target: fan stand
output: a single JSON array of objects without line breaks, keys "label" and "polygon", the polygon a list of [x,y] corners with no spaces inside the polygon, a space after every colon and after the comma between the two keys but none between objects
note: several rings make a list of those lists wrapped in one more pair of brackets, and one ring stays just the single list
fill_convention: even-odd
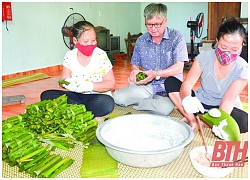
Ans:
[{"label": "fan stand", "polygon": [[[190,38],[191,42],[190,53],[190,61],[193,62],[195,57],[194,50],[194,39],[195,37],[200,38],[202,34],[203,28],[204,17],[204,13],[199,13],[196,18],[196,21],[188,21],[187,23],[187,27],[190,28]],[[186,65],[185,66],[186,69],[190,69],[191,64],[188,64]]]},{"label": "fan stand", "polygon": [[195,29],[191,28],[190,31],[190,35],[191,45],[190,49],[191,47],[190,52],[191,50],[190,54],[190,58],[192,62],[193,61],[195,57],[194,54],[194,41],[195,35],[194,37],[195,31]]},{"label": "fan stand", "polygon": [[190,31],[190,38],[191,42],[190,51],[190,60],[188,63],[184,64],[184,69],[190,69],[191,67],[191,66],[190,62],[193,62],[195,57],[194,54],[194,43],[195,33],[196,29],[195,28],[191,28]]}]

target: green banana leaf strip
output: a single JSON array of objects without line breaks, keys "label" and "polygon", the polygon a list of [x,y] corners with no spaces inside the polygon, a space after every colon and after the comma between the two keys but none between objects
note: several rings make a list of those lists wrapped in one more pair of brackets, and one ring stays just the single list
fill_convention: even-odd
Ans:
[{"label": "green banana leaf strip", "polygon": [[67,85],[71,84],[67,81],[61,79],[57,82],[60,84],[63,84]]},{"label": "green banana leaf strip", "polygon": [[84,149],[83,156],[83,160],[80,172],[82,178],[102,178],[100,177],[107,178],[117,178],[118,176],[118,164],[107,152],[104,146],[99,143],[95,143],[97,144],[92,144],[87,147],[89,148]]}]

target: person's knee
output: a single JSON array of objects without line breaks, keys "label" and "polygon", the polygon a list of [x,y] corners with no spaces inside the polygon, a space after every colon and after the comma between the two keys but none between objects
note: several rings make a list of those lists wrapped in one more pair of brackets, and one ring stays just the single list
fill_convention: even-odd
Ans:
[{"label": "person's knee", "polygon": [[119,90],[117,91],[115,91],[113,95],[113,97],[115,104],[122,105],[124,104],[124,99],[125,101],[124,95],[123,97],[122,92],[121,94]]},{"label": "person's knee", "polygon": [[115,104],[113,97],[112,97],[108,95],[103,95],[105,96],[101,96],[103,97],[102,101],[104,105],[104,107],[103,107],[107,113],[107,114],[113,111]]},{"label": "person's knee", "polygon": [[244,133],[248,132],[248,117],[243,117],[240,121],[240,123],[238,123],[240,129],[240,133]]},{"label": "person's knee", "polygon": [[175,106],[174,105],[170,99],[165,97],[163,98],[159,96],[155,98],[158,99],[157,104],[158,102],[158,106],[157,110],[160,114],[165,115],[169,115],[173,110]]},{"label": "person's knee", "polygon": [[57,98],[62,95],[64,94],[64,92],[60,90],[56,90],[52,89],[51,90],[47,90],[42,92],[40,96],[41,101],[44,100],[48,100]]},{"label": "person's knee", "polygon": [[115,104],[113,97],[112,97],[108,95],[107,96],[105,102],[107,103],[107,107],[106,108],[107,114],[108,114],[114,110]]},{"label": "person's knee", "polygon": [[114,104],[114,100],[111,96],[107,95],[99,95],[98,98],[97,97],[94,101],[93,100],[91,104],[88,104],[86,105],[88,110],[91,110],[95,116],[95,117],[99,117],[104,116],[111,113],[114,109],[115,103]]},{"label": "person's knee", "polygon": [[172,112],[174,108],[174,104],[171,102],[167,103],[163,105],[162,105],[161,109],[161,113],[164,115],[168,115]]},{"label": "person's knee", "polygon": [[165,87],[166,86],[170,86],[173,81],[175,81],[176,78],[172,76],[170,76],[166,78],[164,82]]},{"label": "person's knee", "polygon": [[164,80],[164,85],[166,92],[170,93],[173,92],[179,92],[180,90],[180,89],[182,82],[180,80],[173,76],[169,76],[171,77],[166,78],[165,82]]},{"label": "person's knee", "polygon": [[238,125],[240,130],[240,133],[244,133],[248,132],[248,113],[247,113],[244,111],[240,109],[236,108],[235,107],[230,115],[234,118]]},{"label": "person's knee", "polygon": [[123,92],[125,91],[123,90],[117,90],[119,91],[115,91],[115,93],[113,95],[114,100],[115,104],[116,104],[120,106],[126,107],[131,104],[133,104],[134,100],[133,100],[134,98],[132,97],[132,93]]},{"label": "person's knee", "polygon": [[40,96],[40,100],[45,100],[50,99],[51,94],[50,91],[51,90],[45,90],[47,91],[43,91]]}]

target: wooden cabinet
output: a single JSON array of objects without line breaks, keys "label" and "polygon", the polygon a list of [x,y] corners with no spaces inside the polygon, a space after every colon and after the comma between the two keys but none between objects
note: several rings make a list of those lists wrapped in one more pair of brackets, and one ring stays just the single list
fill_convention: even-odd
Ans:
[{"label": "wooden cabinet", "polygon": [[216,40],[216,38],[217,32],[219,27],[222,22],[222,19],[230,17],[234,17],[239,18],[240,16],[241,7],[241,3],[239,2],[208,2],[208,40]]}]

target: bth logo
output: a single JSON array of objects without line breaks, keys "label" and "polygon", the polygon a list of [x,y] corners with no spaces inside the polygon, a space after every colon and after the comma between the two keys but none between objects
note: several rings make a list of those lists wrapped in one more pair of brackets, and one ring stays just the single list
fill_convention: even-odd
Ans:
[{"label": "bth logo", "polygon": [[216,141],[214,146],[214,150],[212,156],[210,167],[244,167],[245,161],[247,157],[248,145],[248,141],[245,141],[242,148],[240,146],[241,142],[239,141]]}]

